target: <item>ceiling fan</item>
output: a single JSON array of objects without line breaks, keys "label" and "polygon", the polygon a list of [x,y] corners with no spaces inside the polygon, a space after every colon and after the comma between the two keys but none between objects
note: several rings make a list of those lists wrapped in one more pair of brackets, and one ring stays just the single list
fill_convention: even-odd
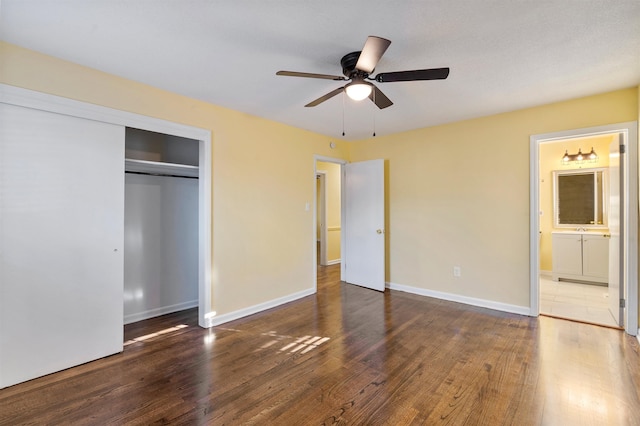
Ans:
[{"label": "ceiling fan", "polygon": [[392,41],[376,36],[368,36],[362,51],[351,52],[343,57],[340,62],[344,76],[287,71],[278,71],[276,75],[345,81],[350,80],[348,84],[332,91],[309,103],[304,107],[314,107],[344,91],[350,98],[358,101],[368,97],[382,110],[394,104],[379,88],[365,80],[371,80],[380,83],[404,81],[412,81],[446,79],[449,74],[449,68],[439,68],[379,73],[374,78],[370,77],[380,59],[390,45]]}]

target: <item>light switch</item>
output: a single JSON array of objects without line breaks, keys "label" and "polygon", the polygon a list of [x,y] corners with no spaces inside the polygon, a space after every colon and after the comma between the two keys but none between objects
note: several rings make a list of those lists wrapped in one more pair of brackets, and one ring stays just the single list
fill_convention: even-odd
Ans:
[{"label": "light switch", "polygon": [[310,209],[310,204],[311,203],[307,202],[305,204],[305,211],[309,211]]}]

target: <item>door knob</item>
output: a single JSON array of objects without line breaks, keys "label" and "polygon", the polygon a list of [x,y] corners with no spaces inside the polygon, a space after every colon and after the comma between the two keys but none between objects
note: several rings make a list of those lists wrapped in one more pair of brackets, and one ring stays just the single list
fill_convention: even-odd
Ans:
[{"label": "door knob", "polygon": [[384,232],[380,229],[378,229],[376,230],[377,234],[381,234]]}]

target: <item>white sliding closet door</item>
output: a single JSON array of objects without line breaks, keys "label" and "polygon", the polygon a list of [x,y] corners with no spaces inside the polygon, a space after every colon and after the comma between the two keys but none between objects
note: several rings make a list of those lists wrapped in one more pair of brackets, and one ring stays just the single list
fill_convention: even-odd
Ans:
[{"label": "white sliding closet door", "polygon": [[8,386],[122,351],[123,337],[124,127],[0,103],[0,388]]}]

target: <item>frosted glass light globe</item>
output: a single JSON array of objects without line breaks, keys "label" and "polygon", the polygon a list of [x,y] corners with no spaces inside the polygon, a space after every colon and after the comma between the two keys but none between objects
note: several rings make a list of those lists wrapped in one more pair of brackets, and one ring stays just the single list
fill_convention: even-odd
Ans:
[{"label": "frosted glass light globe", "polygon": [[346,85],[345,89],[348,96],[352,99],[358,101],[362,100],[368,97],[372,93],[372,88],[371,84],[363,82],[353,82]]}]

